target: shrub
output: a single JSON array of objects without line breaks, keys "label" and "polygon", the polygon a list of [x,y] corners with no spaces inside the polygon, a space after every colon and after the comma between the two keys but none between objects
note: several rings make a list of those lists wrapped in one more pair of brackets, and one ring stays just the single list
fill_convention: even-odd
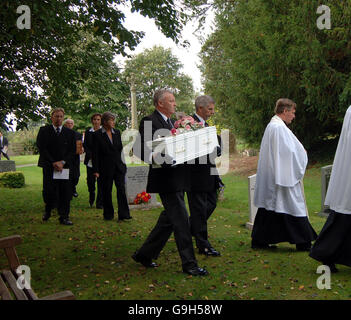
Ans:
[{"label": "shrub", "polygon": [[24,176],[22,172],[2,172],[4,173],[0,173],[0,186],[4,187],[15,188],[20,188],[24,186],[25,184],[25,180]]}]

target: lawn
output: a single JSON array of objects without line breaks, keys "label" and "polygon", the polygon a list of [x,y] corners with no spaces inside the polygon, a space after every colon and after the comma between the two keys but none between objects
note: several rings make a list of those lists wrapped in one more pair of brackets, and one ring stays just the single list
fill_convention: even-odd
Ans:
[{"label": "lawn", "polygon": [[[155,300],[196,300],[233,300],[330,299],[351,299],[350,279],[351,269],[339,265],[340,272],[332,276],[330,290],[319,290],[315,284],[319,276],[316,272],[319,263],[308,257],[308,253],[296,252],[294,246],[287,243],[279,244],[278,249],[274,251],[252,250],[250,246],[250,231],[245,228],[248,217],[248,192],[247,177],[230,173],[223,177],[226,187],[223,201],[219,202],[217,208],[209,222],[209,233],[211,242],[215,248],[221,252],[221,257],[209,258],[196,254],[200,266],[208,268],[209,276],[200,278],[187,276],[181,272],[181,264],[173,237],[168,242],[157,261],[160,267],[156,269],[146,269],[132,260],[131,255],[143,242],[158,218],[160,209],[145,211],[132,211],[133,220],[123,222],[102,220],[102,211],[89,208],[85,169],[82,164],[81,176],[78,188],[79,197],[71,201],[71,219],[74,223],[72,227],[59,225],[56,212],[46,224],[41,219],[43,213],[41,168],[35,167],[25,167],[18,169],[24,173],[26,181],[26,187],[19,189],[0,188],[0,238],[16,234],[22,235],[23,243],[16,248],[22,264],[28,265],[31,269],[32,285],[39,297],[65,290],[71,290],[78,299],[132,300],[136,299]],[[320,167],[316,165],[308,170],[304,180],[305,190],[311,223],[318,233],[326,220],[316,214],[320,209]],[[8,267],[4,255],[0,253],[0,268]]]}]

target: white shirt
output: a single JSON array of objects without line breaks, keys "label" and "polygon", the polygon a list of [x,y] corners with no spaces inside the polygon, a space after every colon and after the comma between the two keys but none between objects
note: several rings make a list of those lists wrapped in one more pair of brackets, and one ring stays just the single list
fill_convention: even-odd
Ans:
[{"label": "white shirt", "polygon": [[195,114],[199,119],[200,121],[203,125],[205,128],[205,120],[200,116],[196,113]]},{"label": "white shirt", "polygon": [[334,211],[345,214],[351,214],[351,171],[350,167],[351,155],[351,107],[350,105],[346,112],[343,123],[342,129],[337,148],[334,160],[330,179],[325,201],[325,205],[329,206]]},{"label": "white shirt", "polygon": [[258,163],[254,201],[256,207],[261,208],[279,213],[283,213],[295,216],[307,216],[306,208],[303,193],[300,182],[304,175],[308,160],[306,151],[302,145],[280,117],[274,116],[267,126],[262,139]]}]

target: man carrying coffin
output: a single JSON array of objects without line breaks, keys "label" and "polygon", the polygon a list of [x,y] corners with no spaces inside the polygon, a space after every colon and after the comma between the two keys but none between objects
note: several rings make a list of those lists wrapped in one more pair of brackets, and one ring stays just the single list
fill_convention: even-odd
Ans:
[{"label": "man carrying coffin", "polygon": [[[195,238],[197,247],[199,249],[199,253],[209,256],[220,256],[219,252],[213,248],[208,239],[208,234],[207,221],[215,209],[217,204],[217,189],[223,184],[220,179],[214,161],[216,156],[220,156],[220,147],[214,150],[215,154],[207,155],[196,159],[194,163],[189,166],[191,181],[191,191],[187,192],[190,214],[190,221],[192,234]],[[215,104],[213,98],[207,95],[196,97],[195,104],[196,113],[193,116],[194,120],[203,124],[204,127],[208,127],[207,120],[214,114]],[[217,171],[216,175],[211,171]]]},{"label": "man carrying coffin", "polygon": [[146,146],[146,142],[156,139],[159,135],[164,136],[170,135],[170,131],[173,127],[173,120],[170,119],[171,115],[175,113],[176,105],[175,98],[172,92],[166,89],[162,89],[155,92],[154,99],[155,111],[150,115],[143,118],[140,123],[139,130],[140,135],[138,136],[133,148],[134,153],[145,162],[150,164],[146,191],[150,193],[159,193],[163,205],[165,210],[161,212],[160,216],[155,226],[140,249],[133,254],[132,258],[146,267],[154,268],[158,265],[151,260],[157,259],[173,231],[178,251],[182,262],[183,272],[195,276],[203,276],[209,274],[205,269],[198,267],[194,252],[187,210],[184,201],[184,191],[187,191],[189,184],[188,180],[189,176],[186,165],[175,165],[173,160],[169,156],[154,152]]},{"label": "man carrying coffin", "polygon": [[261,144],[260,152],[257,171],[255,192],[254,197],[254,204],[258,209],[253,228],[252,235],[252,248],[276,248],[269,245],[281,242],[288,242],[296,245],[297,251],[309,251],[311,245],[311,241],[316,239],[316,234],[309,222],[301,182],[303,178],[308,161],[307,154],[303,146],[292,132],[287,126],[295,118],[296,104],[292,101],[288,99],[279,99],[276,103],[275,114],[266,128]]},{"label": "man carrying coffin", "polygon": [[351,154],[351,105],[346,112],[341,133],[336,152],[328,188],[325,201],[325,205],[329,206],[331,211],[324,226],[312,248],[310,256],[315,259],[330,267],[331,272],[337,272],[336,264],[342,264],[351,267],[351,172],[350,168]]}]

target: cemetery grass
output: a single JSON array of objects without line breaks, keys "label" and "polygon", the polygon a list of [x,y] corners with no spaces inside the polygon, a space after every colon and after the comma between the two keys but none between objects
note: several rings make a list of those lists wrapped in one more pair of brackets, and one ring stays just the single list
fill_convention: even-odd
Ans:
[{"label": "cemetery grass", "polygon": [[[207,277],[191,277],[182,273],[180,261],[173,236],[168,242],[157,261],[160,266],[156,269],[147,269],[131,260],[131,256],[143,242],[158,218],[161,209],[155,209],[148,211],[131,211],[133,219],[125,222],[117,222],[117,213],[113,221],[103,221],[102,210],[89,208],[85,168],[82,164],[80,181],[78,187],[79,196],[71,201],[71,220],[75,223],[71,227],[59,225],[56,211],[47,223],[43,223],[41,219],[43,213],[41,168],[35,167],[19,168],[25,174],[26,186],[20,189],[0,188],[0,237],[19,234],[24,242],[16,248],[21,262],[31,268],[31,286],[40,297],[64,290],[71,290],[78,299],[132,300],[136,299],[153,300],[167,299],[176,300],[260,300],[351,299],[350,267],[339,266],[340,273],[332,274],[331,290],[319,290],[316,285],[319,275],[315,272],[320,263],[308,257],[308,252],[295,252],[295,246],[288,243],[279,244],[276,251],[254,250],[250,248],[250,231],[245,228],[248,217],[248,194],[247,177],[231,173],[223,177],[226,187],[224,194],[224,200],[218,203],[218,207],[209,221],[209,230],[210,240],[214,247],[222,253],[221,257],[209,258],[196,253],[199,265],[207,268],[210,273]],[[308,170],[304,180],[305,190],[311,223],[318,234],[326,219],[316,215],[320,208],[320,167],[316,165]],[[1,251],[0,256],[0,268],[7,268],[7,260]],[[114,203],[116,211],[116,200],[114,195]]]}]

